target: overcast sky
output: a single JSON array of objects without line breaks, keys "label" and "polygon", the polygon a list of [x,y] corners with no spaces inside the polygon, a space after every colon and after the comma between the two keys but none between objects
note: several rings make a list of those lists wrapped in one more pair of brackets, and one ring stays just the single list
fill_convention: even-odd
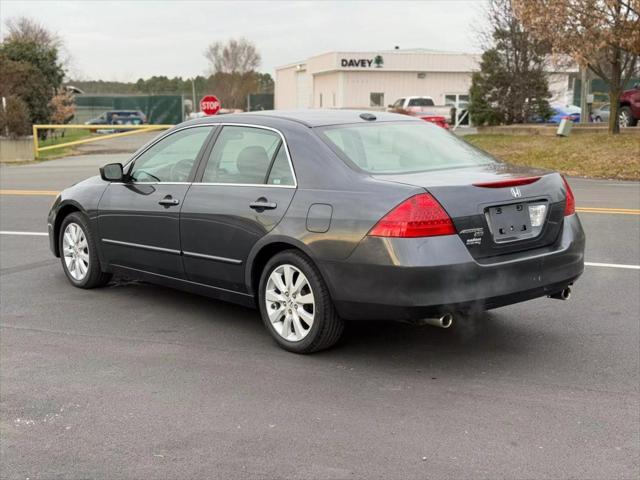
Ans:
[{"label": "overcast sky", "polygon": [[28,15],[55,31],[63,38],[70,57],[69,74],[74,78],[131,81],[154,75],[180,76],[187,77],[206,73],[208,67],[202,53],[210,42],[243,36],[256,44],[262,56],[261,71],[273,74],[275,67],[301,60],[320,53],[335,50],[371,51],[392,49],[397,45],[403,48],[423,48],[452,51],[478,52],[476,33],[486,0],[456,0],[388,1],[290,2],[273,0],[260,2],[172,1],[131,0],[121,1],[0,0],[0,13],[3,31],[6,18]]}]

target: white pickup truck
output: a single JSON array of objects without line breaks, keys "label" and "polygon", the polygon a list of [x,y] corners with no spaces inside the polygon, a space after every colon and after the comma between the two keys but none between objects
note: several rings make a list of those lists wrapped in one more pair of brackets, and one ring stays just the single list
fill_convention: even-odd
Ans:
[{"label": "white pickup truck", "polygon": [[399,99],[387,108],[390,111],[405,111],[415,115],[420,114],[427,114],[431,115],[442,116],[449,120],[451,113],[451,106],[436,106],[432,97],[426,96],[408,96]]},{"label": "white pickup truck", "polygon": [[388,111],[407,114],[421,118],[426,121],[437,124],[439,126],[448,129],[451,116],[451,106],[436,106],[432,98],[427,96],[407,96],[399,99],[388,107]]}]

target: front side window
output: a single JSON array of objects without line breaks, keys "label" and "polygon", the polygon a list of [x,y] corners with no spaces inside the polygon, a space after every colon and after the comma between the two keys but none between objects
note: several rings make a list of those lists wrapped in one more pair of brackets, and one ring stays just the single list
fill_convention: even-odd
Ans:
[{"label": "front side window", "polygon": [[487,154],[475,148],[439,127],[425,122],[400,122],[363,125],[340,125],[321,129],[321,135],[348,162],[369,173],[404,173],[462,167],[493,163],[496,161]]},{"label": "front side window", "polygon": [[190,174],[199,153],[207,137],[211,133],[212,125],[181,130],[159,141],[137,158],[129,173],[131,180],[138,182],[184,182],[188,181]]},{"label": "front side window", "polygon": [[404,104],[405,99],[403,98],[399,99],[393,104],[394,109],[395,108],[402,108]]},{"label": "front side window", "polygon": [[370,106],[373,107],[380,107],[384,106],[384,93],[377,92],[374,92],[370,93]]},{"label": "front side window", "polygon": [[282,142],[280,135],[273,131],[259,128],[238,126],[225,126],[218,137],[209,157],[202,179],[203,183],[260,184],[265,184],[272,164],[277,158]]}]

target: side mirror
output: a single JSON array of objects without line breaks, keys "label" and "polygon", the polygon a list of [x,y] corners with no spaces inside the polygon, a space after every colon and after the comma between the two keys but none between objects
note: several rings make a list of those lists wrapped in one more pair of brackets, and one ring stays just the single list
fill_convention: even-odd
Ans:
[{"label": "side mirror", "polygon": [[123,181],[124,176],[123,171],[123,165],[120,163],[111,163],[99,168],[101,178],[106,181],[112,182],[116,182]]}]

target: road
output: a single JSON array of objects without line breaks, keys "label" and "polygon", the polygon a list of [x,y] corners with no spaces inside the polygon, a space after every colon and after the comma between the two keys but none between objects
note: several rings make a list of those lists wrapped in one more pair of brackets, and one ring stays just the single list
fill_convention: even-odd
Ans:
[{"label": "road", "polygon": [[[41,478],[378,478],[390,479],[543,478],[636,479],[640,470],[640,269],[588,265],[569,302],[541,299],[492,311],[478,323],[462,323],[449,330],[381,322],[349,324],[345,338],[334,350],[301,357],[282,351],[270,340],[255,311],[122,278],[105,288],[87,291],[72,288],[48,248],[46,236],[0,234],[0,455],[0,477],[8,479]],[[0,231],[45,233],[47,211],[56,190],[97,172],[97,165],[125,159],[126,155],[101,155],[0,168]],[[593,264],[640,265],[640,214],[587,211],[580,214],[588,237],[587,260]],[[570,179],[580,208],[640,209],[640,184]]]}]

